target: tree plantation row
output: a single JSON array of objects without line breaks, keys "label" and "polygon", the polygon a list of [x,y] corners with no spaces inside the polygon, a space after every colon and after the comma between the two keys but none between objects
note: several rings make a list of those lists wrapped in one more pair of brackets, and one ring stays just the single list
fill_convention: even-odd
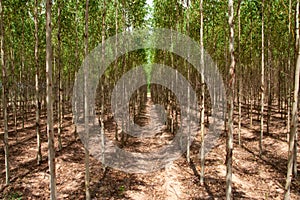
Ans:
[{"label": "tree plantation row", "polygon": [[[1,83],[1,145],[0,197],[4,199],[40,198],[61,199],[216,199],[296,199],[300,198],[299,160],[298,149],[298,103],[300,63],[299,0],[276,0],[272,1],[258,0],[115,0],[111,1],[21,0],[0,1]],[[126,157],[110,156],[109,145],[114,145],[121,151],[146,154],[172,143],[178,144],[183,152],[179,160],[171,159],[172,153],[161,156],[166,160],[172,160],[165,166],[161,167],[148,157],[148,162],[153,161],[151,165]],[[209,139],[210,127],[215,127],[215,113],[223,123],[216,140]],[[130,126],[128,120],[138,125],[136,136],[129,134]],[[197,127],[193,130],[192,112],[198,120]],[[161,33],[151,37],[158,30],[164,30],[167,37]],[[192,107],[193,92],[195,92],[196,106]],[[152,177],[139,172],[157,173]],[[116,161],[123,169],[111,166]],[[179,137],[177,133],[183,130],[189,130]],[[200,65],[198,69],[193,65],[193,60]],[[182,77],[187,81],[187,86],[183,85]],[[148,30],[147,34],[137,30]],[[143,133],[143,127],[150,131]],[[99,151],[90,149],[97,146]],[[123,79],[125,74],[131,79]],[[33,175],[40,176],[35,181]],[[147,48],[135,48],[134,45]],[[151,83],[156,81],[166,84]],[[213,143],[213,148],[206,150]],[[140,171],[139,165],[145,168]]]}]

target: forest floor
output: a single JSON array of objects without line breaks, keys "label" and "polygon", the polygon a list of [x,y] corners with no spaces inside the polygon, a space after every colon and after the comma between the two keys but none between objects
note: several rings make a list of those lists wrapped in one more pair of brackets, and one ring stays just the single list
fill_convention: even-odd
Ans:
[{"label": "forest floor", "polygon": [[[225,178],[226,170],[225,160],[226,154],[226,136],[222,133],[216,146],[207,154],[205,162],[205,180],[203,185],[200,184],[199,177],[200,171],[198,155],[200,147],[200,140],[197,136],[191,147],[191,163],[187,162],[184,155],[180,158],[159,171],[143,174],[131,174],[109,168],[104,173],[101,162],[90,156],[91,190],[92,199],[196,199],[225,199],[225,190],[226,182]],[[245,114],[242,120],[242,130],[241,134],[242,146],[238,145],[237,129],[235,127],[233,161],[233,199],[283,199],[287,160],[287,135],[284,120],[280,118],[280,114],[272,113],[270,134],[264,134],[264,154],[260,159],[258,152],[259,127],[260,123],[255,116],[252,127],[250,127],[249,117]],[[41,121],[43,162],[38,166],[36,162],[36,148],[35,121],[34,112],[29,114],[23,131],[20,123],[16,135],[11,128],[9,134],[10,157],[9,161],[11,169],[11,182],[10,186],[5,186],[5,174],[3,142],[0,143],[0,199],[49,199],[49,174],[47,156],[46,118],[44,110]],[[85,199],[84,182],[84,148],[80,140],[75,138],[71,113],[67,113],[64,118],[62,139],[63,147],[61,151],[56,150],[57,185],[58,199]],[[130,137],[125,149],[144,152],[156,147],[162,135],[171,135],[165,131],[165,127],[161,127],[163,131],[151,139],[146,140]],[[300,199],[300,174],[297,179],[293,179],[291,190],[292,199]],[[115,126],[111,119],[105,122],[105,132],[108,137],[113,138]],[[149,118],[149,103],[140,118],[146,125]],[[298,175],[299,173],[300,160],[298,155]],[[0,138],[3,138],[3,129],[1,129]],[[235,114],[235,123],[238,118]],[[139,144],[134,146],[129,144]],[[57,126],[54,131],[57,132]]]}]

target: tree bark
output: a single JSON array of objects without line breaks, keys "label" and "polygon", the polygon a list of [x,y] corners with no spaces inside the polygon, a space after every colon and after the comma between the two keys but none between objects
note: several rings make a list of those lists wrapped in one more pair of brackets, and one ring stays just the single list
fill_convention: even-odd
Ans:
[{"label": "tree bark", "polygon": [[232,195],[232,165],[233,143],[233,120],[234,102],[234,98],[235,70],[235,66],[234,45],[234,17],[233,0],[228,0],[228,12],[229,20],[228,20],[230,31],[229,40],[230,38],[229,46],[229,50],[231,59],[231,63],[229,71],[229,85],[228,83],[229,89],[229,105],[228,126],[227,145],[226,166],[227,164],[226,175],[226,200],[230,200]]},{"label": "tree bark", "polygon": [[260,131],[259,148],[259,155],[261,156],[263,152],[263,147],[262,142],[263,138],[264,118],[264,87],[265,89],[264,82],[264,0],[262,0],[262,41],[261,48],[262,46],[261,55],[261,89],[261,114]]},{"label": "tree bark", "polygon": [[[300,40],[299,25],[299,14],[300,16],[299,9],[299,0],[297,0],[296,9],[296,41],[297,63],[299,59],[299,52],[300,52],[299,48],[300,48],[299,44]],[[298,150],[297,146],[298,142],[298,136],[297,125],[294,125],[296,128],[294,135],[294,148],[293,155],[294,153],[293,160],[293,173],[296,178],[297,176],[297,154]],[[294,90],[294,100],[296,95],[297,94],[295,88]],[[299,84],[299,80],[296,81],[296,78],[295,80],[295,84]],[[298,63],[297,64],[295,73],[295,77],[296,77],[296,71],[297,71]],[[299,116],[297,115],[298,109],[298,107],[297,109],[296,115]],[[299,78],[299,74],[297,77],[298,78]],[[297,95],[297,99],[298,97],[298,95]],[[298,104],[296,105],[298,106]],[[296,89],[296,86],[295,87]]]},{"label": "tree bark", "polygon": [[47,0],[46,3],[46,72],[47,86],[46,90],[47,94],[47,125],[48,147],[48,159],[50,175],[50,198],[51,200],[55,200],[57,196],[56,187],[56,179],[55,158],[54,138],[53,121],[53,110],[52,89],[52,37],[51,16],[52,4],[52,0]]},{"label": "tree bark", "polygon": [[63,97],[63,93],[62,95],[63,88],[62,90],[61,64],[61,23],[61,2],[62,1],[58,0],[58,20],[57,24],[58,28],[57,38],[58,42],[57,51],[57,60],[58,78],[58,119],[58,146],[60,151],[62,148],[61,134],[62,132],[62,119],[63,113],[62,114],[63,107],[62,109],[63,103],[62,104]]},{"label": "tree bark", "polygon": [[37,161],[38,166],[42,160],[41,146],[41,142],[40,123],[40,109],[39,90],[39,74],[38,47],[39,42],[38,35],[38,0],[35,0],[34,14],[35,34],[35,51],[34,49],[35,57],[35,69],[36,67],[35,76],[35,96],[36,116],[36,125],[37,145],[37,155],[36,157]]},{"label": "tree bark", "polygon": [[[85,145],[86,143],[85,150],[85,184],[86,200],[90,200],[91,199],[90,190],[90,179],[89,160],[89,149],[88,151],[89,131],[88,127],[89,119],[89,110],[88,99],[89,97],[87,89],[88,87],[88,72],[86,68],[89,66],[85,66],[84,71],[84,102],[85,130],[86,140]],[[89,12],[88,14],[89,8],[88,10],[89,4],[89,0],[86,0],[85,21],[85,35],[85,56],[89,55],[88,54],[88,20]]]},{"label": "tree bark", "polygon": [[242,99],[241,100],[242,92],[242,85],[243,75],[243,71],[240,60],[241,60],[240,56],[241,50],[240,45],[241,31],[240,14],[240,9],[241,1],[243,0],[239,0],[238,5],[237,14],[238,12],[238,67],[239,67],[241,71],[238,83],[238,142],[240,146],[241,144],[241,125],[242,107],[241,103]]},{"label": "tree bark", "polygon": [[204,122],[205,104],[204,106],[205,99],[204,88],[205,90],[204,79],[204,54],[203,35],[203,0],[200,0],[200,43],[201,55],[200,59],[201,77],[201,103],[200,107],[201,111],[200,116],[200,122],[201,140],[200,159],[201,166],[200,179],[200,184],[203,184],[204,182],[204,174],[205,156],[204,147],[205,143],[204,138],[204,130],[205,126]]},{"label": "tree bark", "polygon": [[[295,138],[297,130],[298,122],[298,99],[299,85],[300,65],[300,50],[299,45],[297,45],[297,57],[295,73],[294,92],[292,108],[291,127],[289,139],[288,155],[287,170],[286,182],[285,189],[285,193],[284,198],[285,200],[289,200],[290,198],[290,191],[292,176],[294,159],[296,159],[293,151],[296,149],[294,148],[295,142]],[[299,27],[299,19],[298,21],[299,15],[299,0],[297,0],[296,9],[296,32],[298,35]],[[295,43],[299,44],[299,37],[298,38],[297,36],[298,42]]]},{"label": "tree bark", "polygon": [[[105,80],[102,82],[104,82],[101,86],[102,97],[101,106],[101,113],[99,119],[100,131],[101,143],[101,147],[102,153],[101,151],[102,158],[101,158],[104,172],[106,169],[104,153],[105,152],[104,131],[104,121],[103,119],[104,113],[105,95],[104,90]],[[102,55],[101,60],[102,58],[102,63],[105,63],[105,56],[104,58],[105,52],[105,30],[106,24],[105,26],[106,14],[106,2],[107,1],[103,0],[103,7],[102,26],[102,42],[102,47],[101,52],[102,50]]]}]

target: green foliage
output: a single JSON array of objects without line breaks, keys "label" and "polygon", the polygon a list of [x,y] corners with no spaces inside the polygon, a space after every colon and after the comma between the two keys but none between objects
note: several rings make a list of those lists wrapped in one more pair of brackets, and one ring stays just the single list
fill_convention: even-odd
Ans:
[{"label": "green foliage", "polygon": [[[199,0],[190,0],[188,8],[185,1],[171,0],[153,0],[153,8],[148,7],[146,0],[119,0],[107,1],[104,9],[103,1],[89,0],[89,47],[90,51],[100,44],[102,39],[102,20],[105,15],[105,24],[104,37],[107,38],[118,33],[148,26],[168,28],[187,34],[199,42],[200,22]],[[25,84],[34,86],[34,46],[35,42],[34,33],[34,1],[18,0],[3,1],[4,12],[5,44],[6,60],[8,72],[8,86],[12,86],[14,82],[29,82]],[[55,60],[58,56],[57,51],[58,41],[57,37],[58,29],[58,6],[61,5],[61,39],[62,43],[60,58],[63,70],[62,76],[63,82],[74,80],[75,73],[79,68],[84,58],[85,1],[54,0],[52,12],[52,27],[53,53]],[[295,1],[292,2],[292,12],[290,17],[288,13],[288,0],[276,0],[272,1],[265,1],[265,24],[266,46],[269,39],[273,62],[279,63],[275,67],[284,74],[288,74],[285,64],[289,53],[294,57],[295,35],[295,20],[294,15]],[[242,51],[238,52],[238,31],[237,10],[238,1],[235,1],[235,47],[240,63],[255,80],[260,71],[261,35],[261,29],[262,7],[261,0],[243,0],[240,5],[241,17],[241,37],[239,43]],[[228,28],[227,1],[213,0],[207,0],[203,2],[204,26],[204,45],[205,49],[217,64],[220,70],[227,74],[229,56],[228,49]],[[170,64],[172,54],[155,50],[139,50],[126,55],[130,59],[126,59],[126,70],[145,63],[160,62],[165,59],[166,64]],[[40,82],[45,82],[45,51],[46,47],[45,40],[46,36],[45,29],[45,1],[39,0],[38,5],[38,26],[39,52]],[[120,77],[114,73],[123,73],[123,60],[119,59],[116,65],[117,69],[112,66],[106,73],[106,77]],[[181,66],[182,62],[179,58],[173,61],[176,66]],[[289,16],[291,20],[291,34],[289,35],[288,26]],[[148,75],[151,74],[151,69],[148,65],[145,69]],[[54,59],[54,76],[58,76]],[[12,72],[17,80],[12,80]],[[22,57],[25,61],[22,67]],[[119,27],[116,31],[116,22]],[[295,65],[292,59],[291,66]],[[265,51],[266,57],[269,52]],[[119,13],[116,19],[116,12]],[[78,55],[74,54],[78,50]]]}]

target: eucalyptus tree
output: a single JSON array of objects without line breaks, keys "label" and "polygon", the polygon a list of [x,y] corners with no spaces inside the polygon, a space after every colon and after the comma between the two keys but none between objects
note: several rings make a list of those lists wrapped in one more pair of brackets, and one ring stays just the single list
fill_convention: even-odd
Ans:
[{"label": "eucalyptus tree", "polygon": [[58,117],[58,146],[60,151],[62,148],[62,141],[61,136],[62,130],[63,110],[63,96],[62,91],[63,93],[62,84],[62,73],[61,50],[61,12],[62,2],[63,1],[59,0],[57,2],[57,28],[58,26],[57,35],[57,58],[56,58],[58,74],[58,109],[57,113]]},{"label": "eucalyptus tree", "polygon": [[36,119],[36,125],[37,145],[37,164],[40,164],[42,160],[41,145],[41,141],[40,122],[40,107],[39,80],[40,71],[39,68],[39,54],[38,56],[39,50],[39,45],[38,30],[39,32],[38,25],[38,8],[39,4],[38,0],[35,0],[34,9],[34,17],[35,33],[34,31],[35,43],[34,55],[35,61],[35,95],[36,99],[35,99]]},{"label": "eucalyptus tree", "polygon": [[264,0],[262,0],[262,23],[261,42],[262,40],[261,45],[261,85],[260,89],[261,95],[261,113],[260,130],[259,148],[259,155],[261,156],[263,152],[263,147],[262,140],[263,142],[264,124],[264,100],[265,82],[264,77],[265,73],[264,64],[265,64],[264,53]]},{"label": "eucalyptus tree", "polygon": [[200,60],[201,68],[201,103],[200,107],[201,109],[200,120],[201,140],[200,158],[201,168],[200,179],[200,183],[203,184],[204,182],[204,171],[205,159],[204,144],[205,146],[204,137],[204,130],[205,126],[204,117],[205,108],[204,103],[205,94],[204,92],[205,88],[204,81],[204,55],[203,36],[203,0],[200,0],[200,45],[201,53],[200,51],[201,56]]},{"label": "eucalyptus tree", "polygon": [[10,181],[10,173],[9,158],[9,154],[8,133],[8,112],[7,108],[8,100],[7,76],[6,61],[6,57],[4,41],[4,34],[5,34],[3,22],[4,22],[4,8],[2,2],[2,0],[0,0],[0,29],[1,33],[0,38],[1,45],[0,47],[2,71],[2,100],[3,108],[4,128],[4,140],[5,162],[5,170],[6,176],[5,181],[6,185],[8,185]]},{"label": "eucalyptus tree", "polygon": [[[88,139],[86,141],[90,140],[89,139],[89,133],[88,127],[89,119],[90,112],[89,114],[88,95],[88,75],[87,66],[85,66],[84,69],[84,113],[85,131],[85,135]],[[89,167],[90,167],[89,161],[89,157],[88,142],[86,142],[85,151],[85,186],[86,200],[90,200],[91,199],[90,188],[90,171]],[[85,56],[87,56],[89,51],[88,49],[89,45],[88,43],[89,41],[89,36],[88,31],[89,25],[88,21],[89,15],[89,0],[86,0],[85,13],[85,24],[84,43],[84,50]]]},{"label": "eucalyptus tree", "polygon": [[241,4],[242,0],[239,0],[238,3],[237,13],[238,23],[238,64],[237,62],[239,69],[240,67],[240,71],[238,79],[238,100],[238,142],[240,146],[241,144],[241,127],[242,109],[242,87],[243,75],[243,71],[241,63],[241,55],[240,57],[241,51],[241,18],[240,20],[241,12]]},{"label": "eucalyptus tree", "polygon": [[[292,2],[293,1],[289,0],[289,6],[288,4],[289,9],[288,16],[288,74],[290,74],[291,68],[291,22],[292,6]],[[290,116],[291,108],[290,110],[291,98],[291,88],[290,84],[287,83],[288,90],[287,105],[287,134],[290,130]],[[289,134],[288,133],[287,135],[288,136]]]},{"label": "eucalyptus tree", "polygon": [[[188,0],[186,2],[186,23],[185,27],[186,31],[186,34],[189,35],[190,29],[190,20],[189,22],[190,16],[190,1]],[[190,128],[190,124],[188,124],[187,142],[187,151],[186,155],[187,159],[187,162],[190,163],[190,149],[191,141],[190,136],[191,138]],[[191,112],[189,108],[190,104],[190,89],[188,86],[187,91],[187,99],[188,101],[187,110],[188,116],[190,113]],[[190,66],[188,66],[186,61],[184,61],[184,67],[186,68],[187,72],[187,78],[189,82],[190,80]],[[187,49],[187,57],[189,58],[191,56],[189,51],[191,50]]]},{"label": "eucalyptus tree", "polygon": [[295,138],[297,130],[298,122],[298,113],[297,115],[298,109],[298,99],[299,85],[300,65],[300,48],[299,41],[300,43],[299,34],[299,0],[297,0],[296,9],[296,35],[297,33],[296,39],[299,40],[295,43],[297,43],[297,60],[295,68],[294,87],[294,94],[292,108],[291,128],[290,133],[289,139],[288,156],[287,172],[285,190],[284,200],[289,200],[290,198],[290,193],[291,181],[292,177],[294,160],[297,159],[294,152],[295,150]]},{"label": "eucalyptus tree", "polygon": [[[105,99],[104,88],[103,84],[101,84],[102,99],[101,104],[99,120],[100,129],[101,145],[102,163],[104,171],[106,170],[106,166],[104,156],[105,147],[104,134],[104,124],[103,120],[104,110]],[[103,0],[103,4],[102,21],[102,29],[101,38],[102,48],[101,50],[102,54],[101,59],[102,63],[105,63],[105,33],[106,25],[105,27],[106,17],[106,0]]]},{"label": "eucalyptus tree", "polygon": [[47,86],[46,90],[47,94],[47,124],[48,146],[48,159],[50,175],[50,198],[51,200],[55,200],[57,196],[56,185],[56,175],[55,156],[54,141],[53,118],[53,111],[52,88],[52,24],[51,20],[52,6],[52,0],[46,0],[46,70]]},{"label": "eucalyptus tree", "polygon": [[231,61],[229,72],[230,77],[228,85],[229,91],[229,107],[228,124],[229,128],[227,138],[227,144],[226,165],[226,199],[229,200],[231,199],[232,187],[232,165],[233,143],[233,119],[234,103],[234,99],[235,77],[235,66],[234,45],[234,17],[233,0],[228,0],[228,16],[229,16],[228,20],[230,31],[229,40],[230,38],[229,45],[229,49]]}]

